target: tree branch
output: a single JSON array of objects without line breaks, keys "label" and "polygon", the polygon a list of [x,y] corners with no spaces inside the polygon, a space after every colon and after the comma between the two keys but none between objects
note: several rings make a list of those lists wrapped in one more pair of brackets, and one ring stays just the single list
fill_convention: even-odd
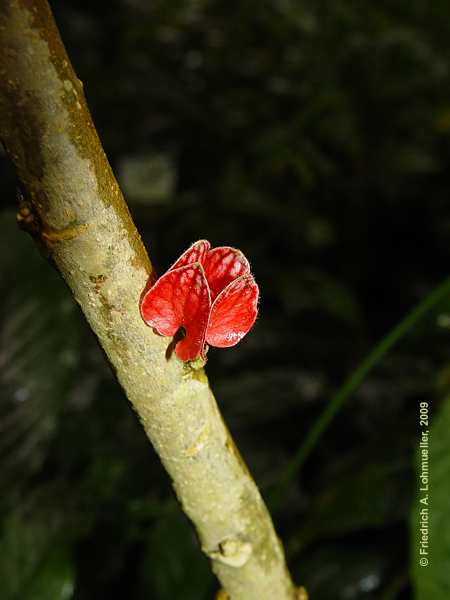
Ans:
[{"label": "tree branch", "polygon": [[68,284],[115,370],[117,377],[171,478],[182,508],[195,525],[203,551],[211,560],[213,569],[232,600],[292,600],[296,593],[286,568],[283,551],[264,503],[223,422],[203,370],[192,370],[173,356],[167,360],[166,351],[170,340],[156,336],[142,321],[138,308],[139,298],[151,271],[151,265],[95,131],[84,97],[82,84],[74,73],[45,0],[0,0],[0,73],[2,84],[0,95],[0,134],[7,152],[15,165],[24,194],[19,211],[19,219],[45,249]]}]

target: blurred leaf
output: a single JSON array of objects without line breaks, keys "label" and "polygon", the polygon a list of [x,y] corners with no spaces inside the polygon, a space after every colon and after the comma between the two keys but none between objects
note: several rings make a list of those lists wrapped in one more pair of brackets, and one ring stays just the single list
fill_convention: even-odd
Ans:
[{"label": "blurred leaf", "polygon": [[0,257],[3,277],[0,283],[0,291],[3,301],[2,322],[0,326],[0,433],[0,447],[1,459],[0,484],[9,486],[11,491],[39,469],[46,457],[49,444],[55,434],[58,417],[70,390],[69,384],[77,370],[81,351],[80,342],[80,315],[66,287],[57,273],[42,259],[30,238],[15,226],[15,215],[11,211],[0,214],[0,227],[3,233],[0,239]]},{"label": "blurred leaf", "polygon": [[287,315],[291,316],[300,311],[310,309],[321,310],[342,321],[354,324],[360,322],[361,312],[353,293],[349,289],[326,274],[322,272],[310,270],[302,270],[292,273],[286,271],[280,281],[281,285],[280,291]]},{"label": "blurred leaf", "polygon": [[166,155],[145,154],[140,155],[132,155],[123,157],[119,166],[119,180],[125,195],[133,204],[133,202],[151,205],[168,203],[174,192],[175,182],[175,178],[174,167],[171,160]]},{"label": "blurred leaf", "polygon": [[310,499],[310,507],[307,512],[308,520],[291,547],[291,553],[296,545],[300,547],[327,538],[346,535],[366,529],[380,528],[401,520],[407,513],[407,503],[404,492],[410,478],[409,463],[402,463],[393,456],[392,445],[390,454],[380,452],[379,444],[364,452],[343,461],[339,459],[327,469],[321,478],[323,484],[319,493]]},{"label": "blurred leaf", "polygon": [[191,526],[176,506],[173,511],[159,521],[150,535],[146,552],[141,567],[141,571],[142,599],[149,597],[149,589],[154,600],[173,600],[173,598],[183,598],[183,600],[208,600],[212,597],[213,591],[217,586],[211,573],[208,560],[200,552],[199,544]]},{"label": "blurred leaf", "polygon": [[337,600],[358,600],[363,598],[369,600],[379,600],[381,585],[386,576],[388,557],[380,548],[379,544],[368,547],[357,542],[348,542],[344,548],[336,544],[322,544],[321,548],[310,551],[299,559],[298,571],[293,573],[294,579],[303,583],[314,600],[329,600],[333,598]]},{"label": "blurred leaf", "polygon": [[308,433],[306,438],[280,476],[280,482],[273,501],[275,505],[279,502],[283,491],[294,477],[316,445],[323,434],[334,418],[339,412],[344,404],[359,387],[374,367],[384,358],[386,354],[408,334],[412,331],[423,318],[429,318],[431,314],[435,313],[443,302],[447,302],[450,290],[450,278],[448,278],[436,287],[423,299],[389,332],[379,341],[369,354],[351,374],[326,406]]},{"label": "blurred leaf", "polygon": [[[447,600],[450,596],[450,571],[448,567],[450,563],[450,528],[449,509],[450,487],[450,440],[449,436],[450,424],[450,396],[442,404],[437,415],[433,414],[431,404],[429,416],[430,420],[428,465],[429,473],[429,492],[419,490],[421,483],[419,477],[422,471],[421,454],[422,449],[418,448],[417,457],[417,472],[416,479],[418,491],[411,513],[411,569],[415,591],[415,600]],[[429,525],[428,532],[420,532],[422,518],[419,512],[427,507],[419,501],[428,493],[429,498],[428,509]],[[419,551],[423,533],[429,533],[428,544],[429,555],[420,556]],[[426,566],[420,566],[419,559],[425,557],[429,560]]]},{"label": "blurred leaf", "polygon": [[0,597],[4,600],[64,600],[71,598],[73,587],[73,569],[65,547],[60,542],[62,516],[55,507],[50,508],[49,499],[36,494],[26,500],[26,504],[22,503],[21,507],[11,512],[5,519],[1,527],[0,546]]},{"label": "blurred leaf", "polygon": [[74,569],[66,548],[63,545],[52,548],[50,553],[40,565],[35,577],[26,588],[26,590],[20,597],[21,600],[69,600],[73,597],[74,585]]}]

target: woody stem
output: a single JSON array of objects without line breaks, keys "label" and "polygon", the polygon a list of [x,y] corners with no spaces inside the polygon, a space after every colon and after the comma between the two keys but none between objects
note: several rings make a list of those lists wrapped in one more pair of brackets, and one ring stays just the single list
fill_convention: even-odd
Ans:
[{"label": "woody stem", "polygon": [[175,357],[165,358],[169,339],[156,336],[142,321],[138,308],[139,298],[151,272],[151,265],[100,143],[85,101],[82,84],[72,69],[46,0],[0,0],[0,74],[2,82],[0,93],[0,135],[7,152],[14,164],[24,192],[21,214],[29,230],[60,271],[113,366],[118,379],[169,475],[183,510],[195,525],[201,545],[224,589],[233,600],[294,600],[295,591],[285,565],[283,549],[275,533],[269,513],[224,424],[203,370],[191,370]]}]

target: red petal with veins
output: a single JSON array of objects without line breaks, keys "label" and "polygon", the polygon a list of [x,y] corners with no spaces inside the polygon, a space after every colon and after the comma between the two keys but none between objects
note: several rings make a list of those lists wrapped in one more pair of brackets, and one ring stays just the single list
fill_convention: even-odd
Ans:
[{"label": "red petal with veins", "polygon": [[223,289],[231,282],[241,276],[250,272],[250,267],[248,262],[244,255],[239,250],[229,247],[217,247],[208,252],[203,262],[205,273],[211,293],[212,300],[214,300]]},{"label": "red petal with veins", "polygon": [[173,336],[181,326],[185,329],[186,335],[175,347],[175,353],[182,361],[193,360],[202,354],[205,340],[205,336],[211,305],[209,290],[202,266],[197,262],[177,268],[173,268],[163,275],[143,297],[140,308],[142,317],[148,325],[155,328],[163,336]]},{"label": "red petal with veins", "polygon": [[190,246],[179,258],[170,268],[169,271],[178,268],[187,264],[191,264],[197,262],[203,265],[204,259],[207,254],[210,247],[210,243],[206,240],[199,240]]},{"label": "red petal with veins", "polygon": [[258,311],[257,306],[259,294],[259,289],[251,274],[246,274],[233,281],[218,295],[211,308],[210,317],[206,333],[206,342],[212,346],[219,347],[230,347],[235,345],[246,335],[253,325],[256,319]]}]

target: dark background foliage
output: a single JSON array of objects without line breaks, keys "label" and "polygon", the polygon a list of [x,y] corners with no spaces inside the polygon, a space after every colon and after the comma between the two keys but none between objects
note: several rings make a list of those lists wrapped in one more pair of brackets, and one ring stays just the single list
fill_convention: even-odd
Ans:
[{"label": "dark background foliage", "polygon": [[[268,497],[305,436],[345,378],[384,335],[448,274],[450,225],[448,198],[450,154],[450,25],[448,1],[292,0],[239,1],[209,0],[112,0],[109,4],[70,0],[52,5],[67,49],[84,88],[102,140],[159,274],[196,238],[240,247],[249,258],[263,294],[256,329],[235,349],[209,351],[208,373],[223,413],[263,493]],[[2,157],[1,268],[0,482],[1,488],[0,597],[6,600],[210,599],[217,588],[191,528],[176,506],[166,475],[63,283],[14,224],[15,181],[11,167]],[[450,488],[449,410],[445,400],[450,388],[448,300],[429,313],[368,376],[296,474],[273,515],[295,580],[307,586],[313,600],[402,599],[448,599],[450,582],[441,568],[450,558],[450,532],[445,510]],[[418,484],[415,461],[419,435],[418,406],[429,401],[438,440],[434,515],[446,533],[435,539],[433,562],[428,569],[417,569],[416,495]]]}]

